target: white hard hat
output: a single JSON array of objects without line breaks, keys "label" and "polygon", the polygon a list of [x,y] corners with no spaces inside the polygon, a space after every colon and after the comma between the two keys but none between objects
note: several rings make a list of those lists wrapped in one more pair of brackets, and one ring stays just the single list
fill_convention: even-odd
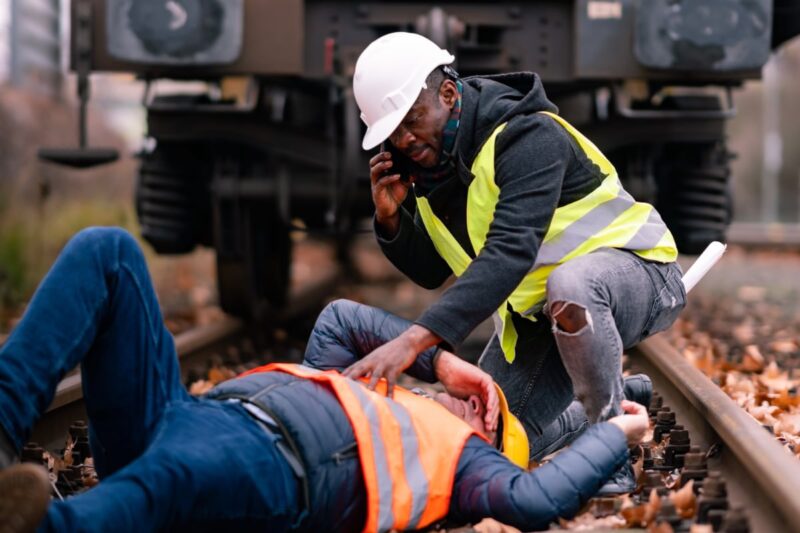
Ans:
[{"label": "white hard hat", "polygon": [[371,43],[361,54],[356,64],[353,85],[354,96],[361,113],[361,119],[367,124],[367,131],[362,142],[362,148],[368,150],[383,142],[398,127],[425,85],[425,79],[438,66],[449,64],[455,60],[454,56],[423,36],[411,33],[395,32],[381,37]]}]

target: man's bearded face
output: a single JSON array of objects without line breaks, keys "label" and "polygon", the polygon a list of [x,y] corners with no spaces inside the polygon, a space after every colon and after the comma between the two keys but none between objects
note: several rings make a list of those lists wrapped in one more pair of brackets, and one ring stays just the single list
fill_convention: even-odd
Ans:
[{"label": "man's bearded face", "polygon": [[439,161],[441,153],[443,132],[458,94],[458,90],[453,80],[444,80],[438,90],[423,90],[400,124],[389,137],[389,141],[402,153],[421,167],[428,168],[435,167]]}]

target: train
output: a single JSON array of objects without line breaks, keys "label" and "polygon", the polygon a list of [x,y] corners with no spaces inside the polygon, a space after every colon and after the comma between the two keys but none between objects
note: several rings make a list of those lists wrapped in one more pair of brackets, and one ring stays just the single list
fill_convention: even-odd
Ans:
[{"label": "train", "polygon": [[[352,93],[352,75],[359,53],[376,37],[394,31],[419,32],[456,55],[455,67],[461,75],[482,75],[521,70],[537,72],[560,113],[599,146],[614,163],[626,188],[638,199],[655,204],[675,236],[680,252],[697,253],[713,240],[724,240],[731,217],[730,153],[724,127],[736,111],[733,90],[747,80],[758,79],[772,51],[800,32],[800,2],[795,0],[580,0],[383,2],[303,0],[71,0],[71,57],[84,117],[91,72],[130,72],[146,82],[147,141],[141,157],[134,200],[143,238],[160,254],[182,254],[204,245],[215,249],[220,303],[226,312],[253,319],[286,306],[292,256],[291,232],[297,229],[330,236],[345,250],[362,218],[370,216],[368,154],[360,149],[363,127]],[[84,123],[80,150],[43,153],[44,159],[75,166],[90,166],[113,160],[113,151],[86,147]],[[204,81],[204,91],[162,92],[159,81]]]}]

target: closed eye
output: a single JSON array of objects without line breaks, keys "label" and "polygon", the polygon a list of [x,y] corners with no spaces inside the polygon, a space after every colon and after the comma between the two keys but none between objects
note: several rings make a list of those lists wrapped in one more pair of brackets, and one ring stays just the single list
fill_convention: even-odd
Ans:
[{"label": "closed eye", "polygon": [[419,120],[423,114],[419,113],[413,113],[415,114],[409,114],[406,118],[405,117],[404,124],[409,125],[413,124]]}]

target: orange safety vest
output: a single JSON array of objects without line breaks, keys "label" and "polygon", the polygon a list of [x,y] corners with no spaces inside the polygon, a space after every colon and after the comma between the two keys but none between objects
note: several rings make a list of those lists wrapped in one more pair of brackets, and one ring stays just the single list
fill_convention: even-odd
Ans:
[{"label": "orange safety vest", "polygon": [[333,370],[321,371],[300,365],[273,363],[246,372],[241,376],[262,372],[279,371],[329,386],[342,406],[352,426],[358,446],[367,494],[367,516],[364,533],[423,528],[446,516],[448,512],[457,463],[467,439],[474,434],[486,439],[467,424],[436,402],[399,387],[395,388],[393,400],[385,396],[385,381],[380,381],[377,393]]}]

